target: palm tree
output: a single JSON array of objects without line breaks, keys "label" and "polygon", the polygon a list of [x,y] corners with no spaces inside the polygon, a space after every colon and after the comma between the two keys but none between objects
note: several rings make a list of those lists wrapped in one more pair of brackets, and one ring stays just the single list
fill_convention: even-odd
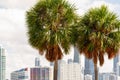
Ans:
[{"label": "palm tree", "polygon": [[100,64],[101,67],[104,63],[104,55],[107,54],[109,59],[114,58],[116,56],[117,52],[120,47],[120,30],[119,32],[120,24],[120,20],[119,20],[117,15],[114,13],[108,10],[108,8],[104,5],[103,5],[99,8],[92,8],[86,13],[85,14],[81,19],[81,20],[78,25],[77,29],[79,33],[79,35],[78,39],[77,44],[76,43],[78,50],[79,48],[80,53],[84,54],[86,58],[91,59],[93,60],[94,64],[95,80],[98,80],[98,73],[97,66],[98,60]]},{"label": "palm tree", "polygon": [[72,6],[67,2],[64,0],[39,0],[39,2],[33,7],[28,11],[27,12],[26,19],[28,31],[29,42],[32,47],[37,49],[41,55],[45,54],[45,57],[48,61],[53,62],[54,62],[54,80],[57,80],[57,74],[58,64],[58,60],[62,59],[63,55],[63,53],[67,54],[70,48],[71,43],[70,42],[71,37],[70,36],[71,32],[71,28],[74,23],[76,16],[75,12],[74,14],[75,9],[74,6]]}]

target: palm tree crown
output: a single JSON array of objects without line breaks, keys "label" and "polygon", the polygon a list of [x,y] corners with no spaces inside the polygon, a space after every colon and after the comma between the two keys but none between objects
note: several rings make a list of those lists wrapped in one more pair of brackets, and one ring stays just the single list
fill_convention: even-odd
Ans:
[{"label": "palm tree crown", "polygon": [[120,46],[120,34],[119,29],[120,25],[120,21],[116,15],[115,13],[109,11],[107,7],[104,5],[103,5],[99,8],[93,8],[91,9],[86,13],[85,14],[81,19],[81,21],[78,26],[78,31],[80,35],[77,42],[78,43],[77,46],[79,48],[80,52],[84,54],[87,58],[92,59],[93,59],[94,64],[97,64],[98,60],[99,60],[101,66],[103,65],[104,61],[104,56],[105,52],[107,54],[109,59],[113,58],[116,54]]},{"label": "palm tree crown", "polygon": [[40,0],[34,7],[27,12],[27,19],[28,31],[29,41],[31,45],[35,48],[39,50],[41,55],[44,53],[45,53],[46,59],[52,62],[56,60],[56,59],[58,60],[62,58],[63,54],[61,48],[67,54],[69,50],[70,46],[70,33],[71,33],[69,29],[74,23],[74,19],[75,21],[76,16],[74,12],[75,10],[74,6],[72,6],[67,2],[63,0]]}]

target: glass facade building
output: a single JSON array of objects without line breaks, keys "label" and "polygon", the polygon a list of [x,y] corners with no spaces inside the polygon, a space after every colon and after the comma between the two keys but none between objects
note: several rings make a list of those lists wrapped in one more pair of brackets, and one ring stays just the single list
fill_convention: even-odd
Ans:
[{"label": "glass facade building", "polygon": [[118,54],[113,60],[113,71],[116,75],[117,71],[117,65],[119,61],[120,63],[120,56]]},{"label": "glass facade building", "polygon": [[5,80],[5,74],[6,66],[6,62],[5,51],[0,45],[0,80]]},{"label": "glass facade building", "polygon": [[80,58],[81,60],[79,52],[75,46],[74,48],[74,61],[72,62],[76,63],[80,63],[81,65],[81,61]]},{"label": "glass facade building", "polygon": [[51,72],[50,68],[31,68],[30,71],[30,80],[50,80],[50,70]]},{"label": "glass facade building", "polygon": [[93,79],[91,80],[94,80],[94,65],[93,61],[86,58],[85,59],[85,64],[84,75],[88,75],[86,74],[91,75],[92,75],[92,77]]},{"label": "glass facade building", "polygon": [[28,73],[28,68],[24,68],[22,69],[21,69],[17,71],[12,72],[11,75],[11,80],[28,80],[28,76],[29,78]]}]

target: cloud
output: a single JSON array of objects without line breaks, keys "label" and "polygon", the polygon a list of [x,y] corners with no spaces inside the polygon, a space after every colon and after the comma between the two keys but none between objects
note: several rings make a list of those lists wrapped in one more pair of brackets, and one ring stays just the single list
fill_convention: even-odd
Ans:
[{"label": "cloud", "polygon": [[[40,1],[38,0],[0,0],[0,8],[10,8],[14,9],[12,8],[19,9],[28,9],[34,5],[37,1]],[[87,4],[91,1],[93,0],[79,0],[81,1],[77,0],[65,0],[68,1],[72,4],[74,4],[80,6]],[[76,4],[76,2],[77,2],[77,3]],[[78,6],[78,8],[79,8],[79,7]]]},{"label": "cloud", "polygon": [[13,8],[26,9],[32,6],[36,3],[37,0],[0,0],[0,7],[5,8]]},{"label": "cloud", "polygon": [[6,62],[7,62],[6,64],[7,78],[9,78],[11,72],[24,67],[30,67],[34,66],[34,59],[35,57],[39,57],[44,60],[42,56],[41,58],[38,54],[37,50],[33,49],[28,43],[27,30],[25,24],[25,12],[24,10],[8,9],[0,9],[0,44],[2,44],[6,50]]},{"label": "cloud", "polygon": [[110,10],[118,14],[119,16],[120,14],[120,7],[119,3],[111,3],[105,0],[80,0],[82,1],[76,0],[69,0],[70,3],[75,5],[77,9],[77,12],[79,15],[83,15],[86,11],[87,13],[88,9],[96,7],[101,7],[99,6],[104,5],[108,6],[109,10]]}]

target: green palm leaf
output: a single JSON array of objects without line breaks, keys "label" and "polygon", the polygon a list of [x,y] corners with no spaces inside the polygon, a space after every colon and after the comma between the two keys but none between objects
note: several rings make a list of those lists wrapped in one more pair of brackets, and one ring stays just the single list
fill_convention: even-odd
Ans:
[{"label": "green palm leaf", "polygon": [[86,13],[85,14],[81,19],[82,20],[78,23],[77,30],[77,34],[79,34],[78,39],[76,45],[78,47],[79,51],[85,55],[85,57],[93,60],[95,69],[95,80],[99,80],[97,78],[96,72],[97,74],[97,64],[99,60],[100,65],[101,67],[104,63],[104,55],[107,54],[109,59],[113,58],[118,52],[119,47],[120,49],[120,30],[119,32],[120,24],[120,20],[119,20],[117,15],[114,13],[108,10],[108,8],[104,5],[103,5],[99,8],[93,8],[91,9]]}]

